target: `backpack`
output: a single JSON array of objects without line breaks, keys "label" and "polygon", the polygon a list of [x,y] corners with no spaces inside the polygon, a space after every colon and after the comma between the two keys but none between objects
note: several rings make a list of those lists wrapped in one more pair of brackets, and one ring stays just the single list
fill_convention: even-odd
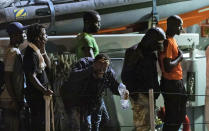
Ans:
[{"label": "backpack", "polygon": [[[145,86],[147,85],[142,83],[144,83],[143,78],[140,80],[141,79],[140,76],[137,76],[138,77],[136,81],[135,77],[136,79],[136,70],[138,67],[137,74],[141,74],[140,70],[141,71],[144,70],[143,66],[145,66],[144,63],[147,58],[146,56],[141,53],[143,53],[142,50],[138,49],[137,51],[137,46],[135,45],[127,49],[125,53],[124,62],[121,74],[121,78],[122,82],[126,85],[126,87],[129,91],[130,93],[139,92],[146,92],[150,89]],[[159,89],[157,85],[153,87],[154,92],[159,92]],[[133,94],[129,95],[134,99],[134,97],[136,98],[136,93],[135,94],[135,95],[131,95]],[[155,97],[156,99],[159,95],[159,93],[155,93]],[[144,74],[140,75],[143,77],[145,77],[143,76],[147,74]],[[141,86],[136,86],[135,82],[136,84]],[[155,82],[154,84],[156,84]]]},{"label": "backpack", "polygon": [[136,86],[131,86],[132,84],[135,76],[133,75],[134,71],[133,71],[136,66],[137,66],[137,62],[140,60],[136,58],[139,58],[138,54],[136,52],[137,45],[135,45],[127,49],[126,50],[124,60],[123,66],[121,74],[121,78],[122,82],[126,85],[126,87],[129,91],[130,92],[134,92],[136,90],[135,87]]}]

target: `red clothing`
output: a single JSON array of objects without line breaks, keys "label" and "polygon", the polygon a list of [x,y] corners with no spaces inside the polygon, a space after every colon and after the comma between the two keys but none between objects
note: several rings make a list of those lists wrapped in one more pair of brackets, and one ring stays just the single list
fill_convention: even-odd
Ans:
[{"label": "red clothing", "polygon": [[170,80],[181,80],[182,78],[182,68],[180,63],[175,67],[170,71],[172,72],[167,73],[164,68],[164,66],[163,59],[165,58],[176,59],[178,56],[178,46],[176,40],[172,37],[171,37],[167,39],[167,43],[168,41],[166,48],[165,46],[165,51],[159,54],[159,59],[160,67],[162,72],[162,76],[167,79]]}]

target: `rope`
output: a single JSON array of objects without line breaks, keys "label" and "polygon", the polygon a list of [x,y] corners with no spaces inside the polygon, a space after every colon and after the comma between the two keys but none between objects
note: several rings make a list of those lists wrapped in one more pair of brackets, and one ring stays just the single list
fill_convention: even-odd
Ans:
[{"label": "rope", "polygon": [[[154,92],[154,94],[160,94],[164,95],[162,94],[175,95],[190,96],[202,96],[203,97],[204,96],[209,97],[209,95],[197,94],[189,94],[185,93],[187,94],[179,93],[172,93],[158,92]],[[131,92],[133,93],[129,93],[129,95],[141,93],[146,94],[150,94],[147,92]],[[0,102],[2,99],[17,99],[17,97],[13,97],[9,98],[0,98]],[[53,95],[53,97],[63,97],[59,95],[54,94],[56,95]],[[83,96],[96,96],[94,95],[78,95],[82,97]]]}]

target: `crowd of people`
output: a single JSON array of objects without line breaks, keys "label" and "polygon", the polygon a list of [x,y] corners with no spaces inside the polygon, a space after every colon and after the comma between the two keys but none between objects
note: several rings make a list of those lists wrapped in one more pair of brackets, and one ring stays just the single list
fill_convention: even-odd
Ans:
[{"label": "crowd of people", "polygon": [[[186,101],[187,101],[185,88],[182,79],[182,68],[180,63],[183,59],[183,53],[179,48],[174,36],[181,33],[183,22],[179,16],[174,15],[167,18],[167,29],[165,33],[161,28],[157,27],[149,28],[140,42],[126,50],[121,76],[121,80],[126,86],[126,90],[124,91],[125,99],[130,99],[133,112],[133,120],[136,131],[150,131],[149,102],[149,89],[154,89],[154,100],[156,100],[161,92],[164,98],[165,112],[165,118],[163,131],[178,131],[186,115]],[[46,51],[47,36],[45,27],[39,24],[34,24],[27,27],[18,22],[11,22],[7,28],[7,32],[10,38],[10,43],[5,53],[4,62],[4,84],[1,84],[3,90],[0,96],[0,108],[3,109],[3,125],[2,130],[7,131],[22,131],[30,129],[32,131],[45,131],[45,102],[43,96],[51,96],[55,95],[51,87],[49,78],[51,66],[51,62]],[[61,95],[69,120],[69,131],[99,131],[102,120],[108,121],[110,118],[103,98],[105,89],[109,88],[115,95],[120,95],[118,89],[120,84],[116,79],[114,70],[110,67],[110,59],[108,55],[100,53],[97,43],[93,35],[99,31],[101,18],[98,12],[94,11],[86,11],[83,16],[83,21],[84,25],[83,32],[77,35],[76,55],[79,60],[71,67],[68,79],[63,83],[62,88]],[[27,105],[29,114],[28,119],[28,129],[22,125],[20,116],[22,110]],[[26,33],[28,45],[22,54],[18,47],[24,42],[24,33]],[[162,74],[160,84],[158,80],[157,63],[158,61]]]}]

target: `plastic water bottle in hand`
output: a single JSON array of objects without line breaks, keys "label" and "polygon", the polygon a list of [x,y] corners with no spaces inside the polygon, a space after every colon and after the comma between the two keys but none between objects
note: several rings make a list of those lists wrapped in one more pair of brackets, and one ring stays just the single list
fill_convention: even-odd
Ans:
[{"label": "plastic water bottle in hand", "polygon": [[118,90],[121,97],[121,100],[120,101],[122,109],[126,110],[127,109],[129,108],[129,103],[128,98],[129,97],[125,96],[126,86],[122,83],[120,83],[119,87],[118,85]]}]

